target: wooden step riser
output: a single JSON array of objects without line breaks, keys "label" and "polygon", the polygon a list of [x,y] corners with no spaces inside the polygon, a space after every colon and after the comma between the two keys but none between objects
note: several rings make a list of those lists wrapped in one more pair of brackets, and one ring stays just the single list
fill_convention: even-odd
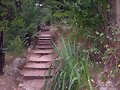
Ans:
[{"label": "wooden step riser", "polygon": [[47,39],[42,40],[38,39],[38,42],[51,42],[51,38],[49,41],[48,39],[46,40]]},{"label": "wooden step riser", "polygon": [[35,45],[51,45],[51,43],[38,43]]},{"label": "wooden step riser", "polygon": [[41,32],[46,32],[51,30],[48,29],[43,29],[45,30],[41,30]]},{"label": "wooden step riser", "polygon": [[53,43],[49,42],[37,42],[39,43],[35,43],[39,45],[44,44],[51,45]]},{"label": "wooden step riser", "polygon": [[34,63],[51,63],[51,61],[34,61],[28,60],[29,62]]},{"label": "wooden step riser", "polygon": [[43,33],[37,37],[46,38],[51,38],[53,36],[49,35],[49,31],[48,33]]},{"label": "wooden step riser", "polygon": [[34,47],[34,50],[53,50],[53,48],[51,47],[46,48],[44,47],[38,47],[40,48],[36,47],[38,48]]},{"label": "wooden step riser", "polygon": [[41,55],[50,55],[55,53],[34,53],[32,54]]},{"label": "wooden step riser", "polygon": [[51,38],[38,38],[38,42],[40,40],[51,40]]},{"label": "wooden step riser", "polygon": [[50,36],[38,36],[38,38],[53,38]]},{"label": "wooden step riser", "polygon": [[43,50],[54,49],[52,47],[50,48],[35,48],[33,49]]},{"label": "wooden step riser", "polygon": [[52,42],[51,41],[47,42],[49,41],[39,41],[35,44],[44,43],[48,43],[52,44]]},{"label": "wooden step riser", "polygon": [[[45,50],[49,49],[53,49],[53,47],[37,47],[32,48],[35,50],[36,49],[40,50],[41,49]],[[51,44],[42,44],[42,45],[46,46]],[[39,45],[41,46],[41,44]]]},{"label": "wooden step riser", "polygon": [[39,36],[38,39],[42,38],[45,39],[51,39],[51,37],[49,37]]},{"label": "wooden step riser", "polygon": [[35,44],[50,44],[51,46],[52,42],[38,42]]},{"label": "wooden step riser", "polygon": [[47,44],[49,45],[37,45],[33,47],[44,47],[42,46],[47,47],[52,47],[52,44]]},{"label": "wooden step riser", "polygon": [[51,38],[46,38],[48,37],[42,38],[44,37],[38,37],[37,41],[51,41]]},{"label": "wooden step riser", "polygon": [[24,76],[23,78],[24,80],[29,79],[29,80],[36,79],[49,79],[53,77],[54,76]]},{"label": "wooden step riser", "polygon": [[29,67],[25,67],[25,70],[50,70],[54,68],[52,67],[53,68],[48,67],[44,68],[37,68]]}]

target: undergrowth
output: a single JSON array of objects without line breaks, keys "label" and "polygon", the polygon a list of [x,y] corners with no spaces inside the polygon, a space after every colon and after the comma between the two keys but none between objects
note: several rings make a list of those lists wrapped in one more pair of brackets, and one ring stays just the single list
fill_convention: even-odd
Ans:
[{"label": "undergrowth", "polygon": [[[88,61],[89,55],[83,50],[81,45],[76,45],[76,40],[74,39],[73,41],[70,39],[67,40],[67,44],[63,38],[61,38],[61,50],[58,50],[56,45],[54,43],[54,48],[57,52],[59,56],[59,59],[55,60],[56,72],[55,76],[53,77],[53,81],[51,86],[51,90],[82,90],[84,88],[88,88],[86,89],[92,90],[92,86],[91,79],[88,66],[89,62]],[[46,90],[48,90],[47,87]]]}]

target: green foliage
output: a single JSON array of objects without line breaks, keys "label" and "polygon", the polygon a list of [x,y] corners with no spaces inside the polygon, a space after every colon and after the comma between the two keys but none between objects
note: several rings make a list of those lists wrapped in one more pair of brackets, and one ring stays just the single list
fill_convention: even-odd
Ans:
[{"label": "green foliage", "polygon": [[0,1],[4,4],[9,4],[10,2],[10,0],[2,0]]},{"label": "green foliage", "polygon": [[[18,1],[14,0],[10,1],[11,0],[3,0],[0,2],[4,5],[2,6],[0,6],[0,19],[1,17],[0,26],[0,30],[4,31],[4,44],[7,49],[8,47],[8,50],[12,50],[15,51],[19,48],[13,46],[15,45],[15,40],[19,39],[17,38],[20,37],[21,39],[21,43],[23,43],[23,38],[26,32],[27,34],[27,32],[32,36],[37,30],[37,26],[41,19],[43,15],[40,13],[43,11],[39,10],[42,8],[40,7],[36,7],[35,4],[37,1],[33,0],[23,0],[25,1],[17,0]],[[23,47],[22,46],[21,44],[21,51]],[[16,40],[16,46],[18,43]],[[20,44],[20,40],[18,40],[19,42]],[[14,47],[14,49],[12,48],[13,47]],[[10,43],[10,47],[9,45]]]},{"label": "green foliage", "polygon": [[65,42],[63,38],[61,40],[61,50],[58,50],[56,45],[55,44],[55,49],[59,55],[60,59],[61,60],[57,60],[55,61],[57,68],[57,72],[55,76],[53,78],[53,82],[51,88],[51,90],[80,90],[84,88],[86,88],[92,90],[92,88],[90,76],[88,66],[88,54],[83,51],[81,46],[76,46],[76,44],[75,39],[73,44],[70,42],[73,42],[69,39],[68,38],[67,45]]},{"label": "green foliage", "polygon": [[17,51],[15,52],[19,53],[23,50],[24,46],[23,42],[22,41],[18,35],[17,38],[16,36],[13,40],[9,40],[8,44],[9,42],[8,46],[11,52],[12,51]]},{"label": "green foliage", "polygon": [[7,25],[8,23],[8,21],[6,20],[2,20],[4,21],[0,21],[0,31],[5,31],[9,29]]},{"label": "green foliage", "polygon": [[[56,0],[51,0],[51,2],[48,0],[48,4],[51,5],[52,12],[52,16],[56,19],[53,20],[57,20],[57,22],[61,20],[62,21],[64,20],[75,29],[74,27],[76,27],[76,31],[80,34],[81,37],[91,42],[92,44],[93,42],[95,47],[96,47],[98,43],[102,45],[104,43],[105,39],[105,30],[104,25],[106,25],[107,21],[107,16],[106,16],[109,11],[109,5],[107,1],[108,0],[73,0],[75,1],[69,0],[62,0],[64,1]],[[97,32],[99,33],[96,33]]]}]

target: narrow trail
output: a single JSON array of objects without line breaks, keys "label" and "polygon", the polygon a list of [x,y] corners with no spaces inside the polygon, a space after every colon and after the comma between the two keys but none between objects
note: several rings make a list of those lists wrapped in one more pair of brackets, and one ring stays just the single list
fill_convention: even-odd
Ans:
[{"label": "narrow trail", "polygon": [[53,68],[55,67],[51,67],[51,74],[50,71],[50,66],[52,62],[53,62],[55,58],[55,54],[52,46],[52,42],[51,41],[52,37],[50,29],[46,28],[44,28],[40,31],[42,32],[36,37],[38,37],[36,42],[31,51],[28,53],[27,60],[26,64],[22,70],[21,73],[23,75],[23,79],[24,81],[22,85],[24,86],[24,89],[21,90],[43,90],[45,83],[46,79],[48,79],[49,83],[50,83],[54,74],[55,69]]}]

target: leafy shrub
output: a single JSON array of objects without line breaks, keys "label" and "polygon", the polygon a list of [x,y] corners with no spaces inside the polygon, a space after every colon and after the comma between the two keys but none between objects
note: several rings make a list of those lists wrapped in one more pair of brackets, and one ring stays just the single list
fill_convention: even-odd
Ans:
[{"label": "leafy shrub", "polygon": [[24,45],[20,37],[18,36],[16,37],[12,40],[9,41],[9,43],[8,47],[10,51],[15,51],[19,53],[20,51],[21,53],[24,47]]}]

